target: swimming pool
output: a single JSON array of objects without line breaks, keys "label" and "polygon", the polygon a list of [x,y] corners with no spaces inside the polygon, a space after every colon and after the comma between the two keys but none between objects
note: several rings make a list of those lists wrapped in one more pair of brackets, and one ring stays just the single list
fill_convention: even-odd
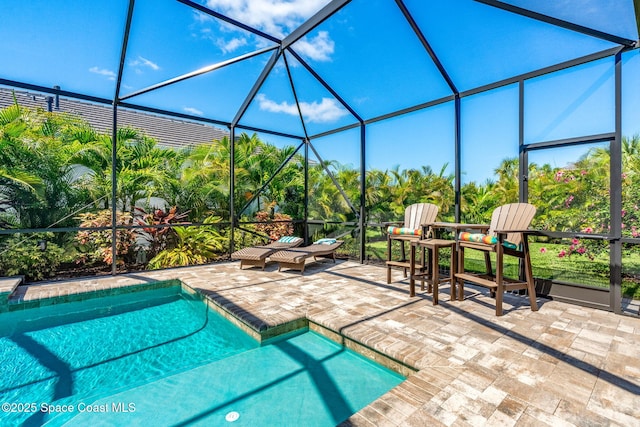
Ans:
[{"label": "swimming pool", "polygon": [[339,423],[402,381],[402,377],[313,332],[306,332],[262,345],[211,309],[198,296],[182,292],[178,285],[167,288],[55,305],[0,314],[0,420],[2,425],[148,425],[292,425],[329,426]]}]

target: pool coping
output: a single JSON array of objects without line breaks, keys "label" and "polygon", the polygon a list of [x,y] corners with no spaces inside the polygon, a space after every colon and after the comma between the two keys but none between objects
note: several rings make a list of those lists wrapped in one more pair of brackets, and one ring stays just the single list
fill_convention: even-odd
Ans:
[{"label": "pool coping", "polygon": [[10,277],[0,277],[0,312],[4,312],[8,311],[9,307],[9,299],[19,285],[23,282],[24,278],[23,276],[12,276]]},{"label": "pool coping", "polygon": [[302,317],[264,328],[256,327],[249,321],[239,317],[241,313],[235,314],[208,295],[197,290],[181,282],[183,290],[191,294],[200,296],[207,303],[208,307],[264,345],[283,339],[292,334],[305,332],[309,330],[315,332],[371,361],[375,362],[405,377],[419,371],[418,369],[379,351],[371,347],[306,317]]},{"label": "pool coping", "polygon": [[46,297],[30,299],[26,299],[19,297],[9,298],[6,307],[8,312],[48,306],[52,305],[76,302],[103,297],[114,296],[151,290],[172,287],[182,287],[183,285],[179,279],[169,279],[167,280],[162,280],[139,283],[134,283],[123,286],[100,287],[80,292],[71,292],[66,294],[51,295]]}]

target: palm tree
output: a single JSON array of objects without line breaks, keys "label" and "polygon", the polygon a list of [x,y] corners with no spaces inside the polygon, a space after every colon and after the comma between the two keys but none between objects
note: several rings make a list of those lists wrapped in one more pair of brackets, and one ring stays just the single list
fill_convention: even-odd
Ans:
[{"label": "palm tree", "polygon": [[383,222],[391,219],[389,214],[390,186],[391,179],[389,174],[383,171],[374,169],[367,171],[366,175],[365,196],[367,211],[369,216],[368,221],[373,222]]},{"label": "palm tree", "polygon": [[75,150],[71,136],[81,124],[69,116],[30,110],[14,105],[2,111],[0,115],[0,159],[2,166],[0,174],[0,198],[4,214],[12,212],[15,224],[23,228],[44,228],[54,225],[73,225],[74,220],[69,216],[79,207],[85,205],[89,195],[75,184],[76,178],[75,167],[71,159]]},{"label": "palm tree", "polygon": [[498,196],[498,205],[509,203],[518,202],[519,188],[519,162],[518,158],[505,158],[494,171],[498,178],[495,184],[494,190]]},{"label": "palm tree", "polygon": [[631,137],[622,137],[622,157],[623,171],[628,174],[633,174],[637,175],[640,174],[640,134],[636,134]]},{"label": "palm tree", "polygon": [[[176,178],[176,168],[181,162],[183,155],[173,150],[159,148],[154,140],[144,136],[137,130],[129,128],[119,128],[116,133],[117,143],[116,185],[117,193],[117,203],[123,211],[130,211],[133,215],[136,202],[140,199],[155,196],[167,196],[167,189],[175,188],[173,182]],[[77,164],[85,167],[88,172],[82,179],[83,184],[96,200],[105,199],[104,208],[108,208],[112,189],[111,175],[112,171],[112,139],[110,135],[104,135],[94,134],[92,139],[89,134],[84,134],[85,138],[81,141],[77,141],[80,147],[75,154],[72,160]]]},{"label": "palm tree", "polygon": [[314,219],[346,221],[351,211],[346,201],[327,173],[325,168],[329,168],[335,177],[337,169],[340,167],[339,163],[334,161],[326,161],[322,164],[317,164],[309,168],[309,214],[310,218]]},{"label": "palm tree", "polygon": [[438,174],[434,173],[430,166],[423,166],[421,169],[421,185],[417,189],[422,194],[420,202],[433,203],[439,207],[439,218],[452,217],[454,204],[455,204],[453,182],[455,178],[454,174],[445,175],[448,164],[444,164]]},{"label": "palm tree", "polygon": [[399,217],[403,215],[406,206],[413,203],[412,196],[414,192],[412,183],[407,170],[400,170],[399,165],[395,165],[388,173],[390,173],[391,179],[390,187],[391,199],[389,207],[395,216]]},{"label": "palm tree", "polygon": [[163,149],[158,147],[155,141],[142,135],[137,131],[129,129],[123,129],[126,137],[117,168],[118,184],[118,196],[124,210],[128,210],[133,213],[136,201],[142,198],[161,197],[165,195],[164,189],[173,187],[172,183],[176,181],[176,167],[181,164],[184,156],[182,152],[169,149]]},{"label": "palm tree", "polygon": [[20,215],[17,202],[27,195],[34,198],[41,198],[44,194],[44,185],[41,178],[22,166],[23,160],[31,157],[31,151],[23,144],[21,139],[27,128],[27,116],[28,110],[23,110],[16,104],[0,110],[0,215],[0,225],[4,228],[11,226],[18,226],[20,221]]},{"label": "palm tree", "polygon": [[[178,173],[179,178],[176,182],[176,187],[170,193],[174,195],[169,203],[174,206],[179,206],[191,210],[193,219],[201,220],[211,214],[227,217],[229,209],[229,186],[230,176],[228,155],[228,137],[221,141],[215,141],[211,144],[201,145],[188,150],[185,154],[185,159]],[[169,200],[170,196],[164,196]]]},{"label": "palm tree", "polygon": [[473,223],[487,223],[490,221],[492,212],[499,204],[496,199],[495,184],[492,180],[487,180],[484,184],[479,186],[474,182],[465,185],[461,190],[462,195],[461,200],[461,218],[462,222]]}]

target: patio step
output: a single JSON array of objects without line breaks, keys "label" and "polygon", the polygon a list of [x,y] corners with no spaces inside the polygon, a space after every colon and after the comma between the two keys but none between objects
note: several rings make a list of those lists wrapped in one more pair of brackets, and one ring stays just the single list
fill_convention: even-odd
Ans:
[{"label": "patio step", "polygon": [[10,277],[0,277],[0,312],[8,311],[8,298],[23,281],[25,277],[21,276],[14,276]]}]

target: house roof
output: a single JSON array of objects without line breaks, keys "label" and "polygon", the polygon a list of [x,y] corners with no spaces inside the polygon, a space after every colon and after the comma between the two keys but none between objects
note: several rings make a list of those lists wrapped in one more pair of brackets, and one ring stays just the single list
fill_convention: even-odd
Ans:
[{"label": "house roof", "polygon": [[[155,139],[160,146],[178,148],[208,143],[229,136],[229,131],[206,124],[146,113],[119,107],[118,114],[118,122],[120,126],[138,129],[148,136]],[[67,113],[80,118],[85,121],[98,132],[107,133],[112,132],[113,114],[112,107],[63,97],[59,97],[57,105],[55,97],[41,93],[0,88],[0,109],[14,104],[14,96],[19,105],[31,108],[40,108],[54,112]]]}]

